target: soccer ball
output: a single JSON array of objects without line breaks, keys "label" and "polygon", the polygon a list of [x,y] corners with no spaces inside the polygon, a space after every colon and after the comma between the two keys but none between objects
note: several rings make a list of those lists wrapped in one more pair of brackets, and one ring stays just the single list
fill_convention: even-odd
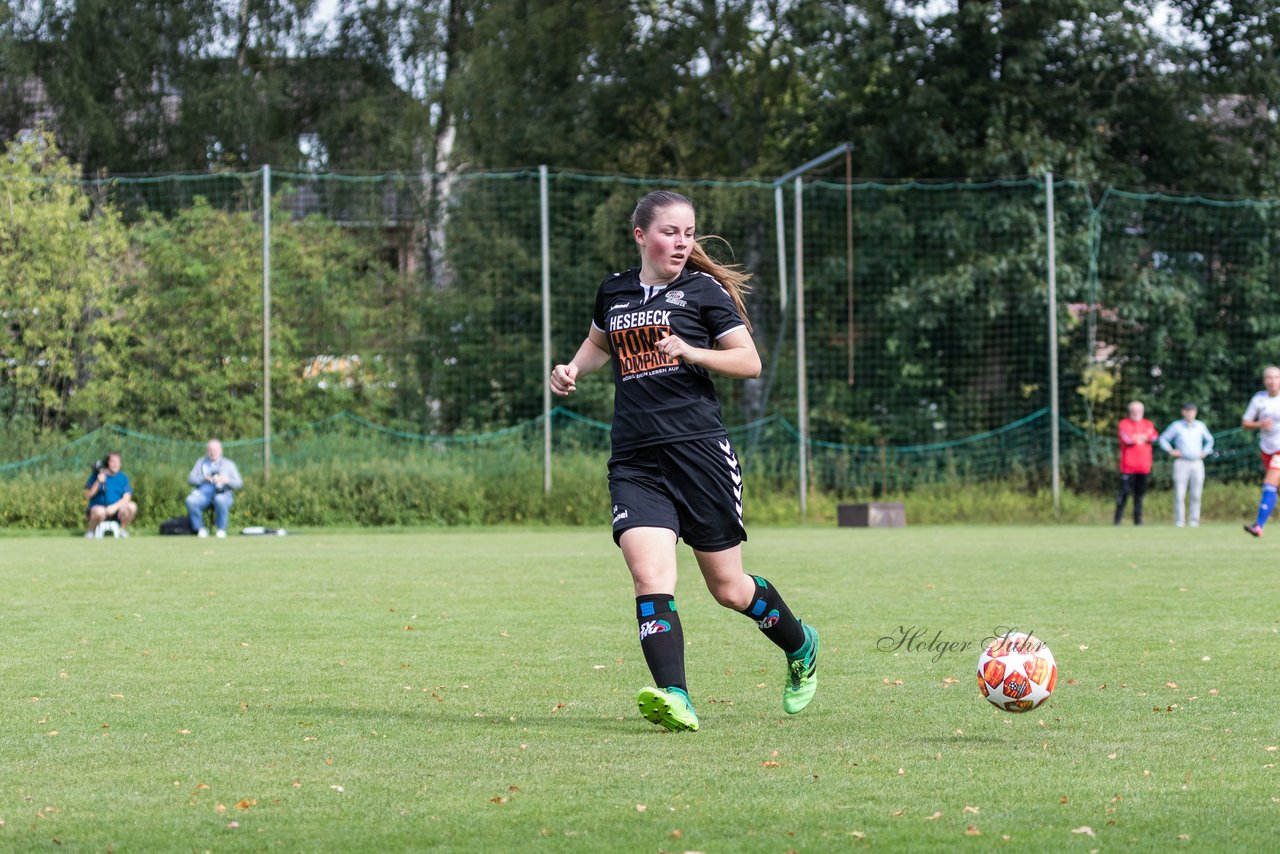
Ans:
[{"label": "soccer ball", "polygon": [[1030,634],[1010,632],[995,639],[980,655],[977,664],[977,679],[982,694],[990,703],[1005,711],[1019,713],[1037,708],[1049,698],[1056,684],[1057,674],[1056,661],[1047,646]]}]

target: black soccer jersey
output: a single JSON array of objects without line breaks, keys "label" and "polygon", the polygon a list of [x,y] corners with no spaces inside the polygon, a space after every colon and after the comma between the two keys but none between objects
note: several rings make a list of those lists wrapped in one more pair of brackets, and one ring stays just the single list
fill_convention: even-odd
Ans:
[{"label": "black soccer jersey", "polygon": [[722,435],[726,432],[711,378],[707,370],[669,358],[656,349],[656,342],[667,335],[676,335],[694,347],[711,349],[721,337],[745,325],[729,294],[713,276],[687,270],[672,283],[658,287],[641,285],[638,268],[608,277],[598,289],[592,323],[608,337],[615,388],[612,446],[615,452],[672,441]]}]

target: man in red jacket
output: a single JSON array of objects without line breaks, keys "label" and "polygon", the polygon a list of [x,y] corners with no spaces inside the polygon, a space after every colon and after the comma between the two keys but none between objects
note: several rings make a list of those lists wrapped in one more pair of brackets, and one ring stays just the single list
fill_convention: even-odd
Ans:
[{"label": "man in red jacket", "polygon": [[1128,495],[1133,494],[1134,525],[1142,525],[1142,515],[1143,501],[1152,465],[1152,443],[1158,440],[1159,434],[1150,420],[1144,419],[1144,405],[1136,400],[1128,404],[1128,417],[1119,421],[1117,433],[1120,445],[1120,463],[1121,481],[1116,503],[1114,525],[1121,524]]}]

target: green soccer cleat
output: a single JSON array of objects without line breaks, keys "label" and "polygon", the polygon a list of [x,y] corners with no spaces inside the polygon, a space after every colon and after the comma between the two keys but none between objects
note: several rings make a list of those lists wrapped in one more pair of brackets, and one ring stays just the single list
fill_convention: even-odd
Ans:
[{"label": "green soccer cleat", "polygon": [[638,693],[637,701],[641,715],[647,720],[674,732],[685,731],[696,731],[699,726],[698,718],[686,693],[678,688],[673,687],[663,690],[647,686]]},{"label": "green soccer cleat", "polygon": [[817,630],[806,624],[802,626],[806,640],[800,651],[805,653],[796,658],[788,658],[788,670],[783,692],[783,708],[787,714],[796,714],[806,708],[815,695],[817,686],[816,669],[819,647],[819,636]]}]

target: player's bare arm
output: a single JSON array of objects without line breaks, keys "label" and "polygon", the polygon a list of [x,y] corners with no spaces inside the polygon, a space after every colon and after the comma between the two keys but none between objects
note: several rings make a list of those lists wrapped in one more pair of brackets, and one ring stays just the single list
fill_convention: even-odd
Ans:
[{"label": "player's bare arm", "polygon": [[610,360],[607,340],[602,332],[593,326],[571,361],[567,364],[555,365],[548,380],[551,391],[558,396],[566,396],[576,390],[576,379],[580,376],[585,376],[599,369]]},{"label": "player's bare arm", "polygon": [[731,378],[746,379],[758,377],[762,369],[760,357],[750,333],[743,329],[738,329],[720,338],[714,349],[697,348],[690,345],[678,336],[668,336],[658,341],[656,347],[666,355]]}]

